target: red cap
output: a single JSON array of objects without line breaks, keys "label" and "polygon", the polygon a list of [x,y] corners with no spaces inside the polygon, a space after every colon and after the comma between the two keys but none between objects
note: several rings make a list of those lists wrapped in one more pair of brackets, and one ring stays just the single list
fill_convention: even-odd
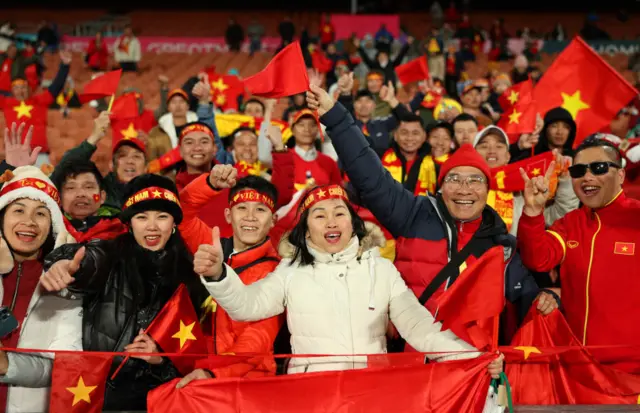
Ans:
[{"label": "red cap", "polygon": [[451,169],[461,166],[470,166],[479,169],[489,181],[491,175],[490,173],[490,169],[484,158],[469,144],[464,144],[442,165],[438,179],[438,185],[441,186],[443,180]]},{"label": "red cap", "polygon": [[113,148],[112,153],[115,153],[120,147],[124,145],[128,145],[134,147],[144,153],[146,153],[146,147],[143,141],[139,139],[135,138],[122,138],[113,145]]},{"label": "red cap", "polygon": [[179,88],[177,88],[170,91],[167,97],[167,102],[168,102],[175,96],[180,96],[188,102],[189,102],[189,98],[186,92]]},{"label": "red cap", "polygon": [[316,122],[320,122],[316,114],[316,112],[310,109],[306,108],[304,108],[297,112],[294,116],[291,125],[295,125],[298,121],[304,117],[309,117],[313,118]]}]

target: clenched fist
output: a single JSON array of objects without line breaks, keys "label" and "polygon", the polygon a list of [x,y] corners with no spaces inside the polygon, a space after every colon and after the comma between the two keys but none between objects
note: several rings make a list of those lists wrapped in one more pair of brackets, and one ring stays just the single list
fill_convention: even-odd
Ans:
[{"label": "clenched fist", "polygon": [[212,244],[203,244],[198,247],[198,249],[194,255],[194,272],[201,276],[215,279],[219,279],[223,271],[224,258],[220,238],[220,232],[218,227],[214,227],[212,231]]},{"label": "clenched fist", "polygon": [[236,185],[237,177],[237,171],[235,167],[231,165],[222,165],[218,164],[213,167],[210,173],[209,180],[210,184],[215,188],[220,189],[231,188]]}]

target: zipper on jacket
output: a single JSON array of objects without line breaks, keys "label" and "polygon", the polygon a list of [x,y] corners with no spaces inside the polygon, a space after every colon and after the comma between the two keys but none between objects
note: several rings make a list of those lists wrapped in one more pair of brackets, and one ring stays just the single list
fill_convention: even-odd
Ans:
[{"label": "zipper on jacket", "polygon": [[14,309],[17,301],[18,293],[20,285],[20,283],[22,275],[22,263],[18,263],[16,284],[14,292],[12,299],[12,304],[11,302],[10,310],[13,312]]},{"label": "zipper on jacket", "polygon": [[598,214],[594,211],[593,213],[597,221],[598,226],[593,236],[591,241],[590,254],[587,275],[585,290],[585,311],[582,344],[586,346],[587,331],[589,312],[590,279],[595,250],[595,244],[596,238],[601,229],[601,221]]}]

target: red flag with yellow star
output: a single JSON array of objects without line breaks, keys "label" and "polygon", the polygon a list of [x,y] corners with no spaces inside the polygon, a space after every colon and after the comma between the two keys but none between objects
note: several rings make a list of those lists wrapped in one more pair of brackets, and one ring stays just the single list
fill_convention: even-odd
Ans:
[{"label": "red flag with yellow star", "polygon": [[85,86],[82,93],[79,96],[79,100],[83,103],[113,95],[116,93],[121,76],[123,70],[119,69],[104,74],[89,81]]},{"label": "red flag with yellow star", "polygon": [[8,97],[0,96],[0,107],[3,112],[5,120],[5,124],[10,128],[14,122],[18,125],[25,123],[27,128],[33,126],[33,132],[31,146],[32,149],[38,146],[42,147],[42,153],[49,153],[47,138],[47,128],[48,108],[54,101],[54,97],[47,91],[34,95],[23,101],[18,100],[13,97]]},{"label": "red flag with yellow star", "polygon": [[529,177],[543,176],[554,159],[554,154],[550,151],[510,164],[504,166],[491,169],[491,176],[490,189],[506,192],[518,192],[524,190],[524,182],[519,171],[522,167]]},{"label": "red flag with yellow star", "polygon": [[400,82],[404,85],[411,83],[425,80],[429,78],[429,71],[426,56],[422,56],[412,60],[395,68],[395,72]]},{"label": "red flag with yellow star", "polygon": [[112,364],[112,356],[107,354],[96,354],[89,352],[77,352],[75,353],[61,353],[55,355],[52,377],[51,393],[49,411],[51,413],[97,413],[102,412],[106,380]]},{"label": "red flag with yellow star", "polygon": [[561,312],[556,310],[546,316],[541,315],[533,304],[521,327],[512,340],[513,349],[504,349],[506,360],[506,373],[511,384],[514,404],[533,405],[602,404],[637,404],[640,391],[640,377],[603,365],[586,349],[574,335]]},{"label": "red flag with yellow star", "polygon": [[[199,320],[186,287],[182,283],[172,297],[159,312],[145,332],[152,337],[164,353],[198,354],[202,355],[207,354],[206,340],[202,331]],[[171,357],[172,362],[182,374],[187,374],[192,371],[196,358],[190,357],[177,357]]]},{"label": "red flag with yellow star", "polygon": [[299,42],[295,41],[280,51],[269,63],[263,70],[254,75],[244,79],[244,84],[248,92],[254,95],[267,98],[277,98],[299,94],[307,91],[309,87],[309,78]]},{"label": "red flag with yellow star", "polygon": [[237,76],[229,75],[223,75],[213,72],[207,72],[209,78],[212,101],[215,105],[217,107],[223,111],[232,110],[239,111],[238,98],[245,95],[245,90],[243,82]]},{"label": "red flag with yellow star", "polygon": [[519,103],[533,101],[533,84],[531,78],[526,81],[517,83],[503,92],[498,98],[498,102],[503,110],[506,111],[517,105]]},{"label": "red flag with yellow star", "polygon": [[554,107],[563,107],[571,114],[577,125],[577,132],[574,144],[574,148],[587,136],[599,131],[610,123],[621,109],[625,107],[639,92],[631,85],[613,68],[608,64],[580,37],[576,37],[552,63],[534,89],[534,99],[542,115]]},{"label": "red flag with yellow star", "polygon": [[511,91],[507,90],[500,98],[503,98],[508,92],[507,102],[515,102],[510,106],[505,106],[501,105],[504,111],[497,125],[502,128],[509,137],[511,144],[516,143],[521,134],[533,132],[535,128],[537,110],[537,106],[533,99],[533,84],[531,78],[514,86]]}]

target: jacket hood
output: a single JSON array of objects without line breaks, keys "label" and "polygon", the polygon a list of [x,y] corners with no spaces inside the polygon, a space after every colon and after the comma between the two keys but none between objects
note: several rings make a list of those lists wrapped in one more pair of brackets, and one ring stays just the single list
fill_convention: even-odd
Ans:
[{"label": "jacket hood", "polygon": [[[374,248],[383,247],[386,243],[386,239],[380,227],[370,222],[365,222],[366,235],[359,241],[360,246],[358,250],[358,257],[362,256],[363,253]],[[295,248],[289,241],[288,237],[290,233],[286,233],[281,239],[278,248],[279,255],[283,258],[292,258],[294,254]]]},{"label": "jacket hood", "polygon": [[576,136],[577,126],[571,114],[565,109],[561,107],[556,107],[547,112],[544,117],[544,125],[542,130],[541,130],[539,143],[536,145],[535,153],[538,154],[549,151],[549,148],[547,136],[547,128],[553,123],[559,121],[563,121],[570,125],[570,129],[569,136],[563,147],[563,154],[566,156],[570,156],[573,151],[573,144]]}]

